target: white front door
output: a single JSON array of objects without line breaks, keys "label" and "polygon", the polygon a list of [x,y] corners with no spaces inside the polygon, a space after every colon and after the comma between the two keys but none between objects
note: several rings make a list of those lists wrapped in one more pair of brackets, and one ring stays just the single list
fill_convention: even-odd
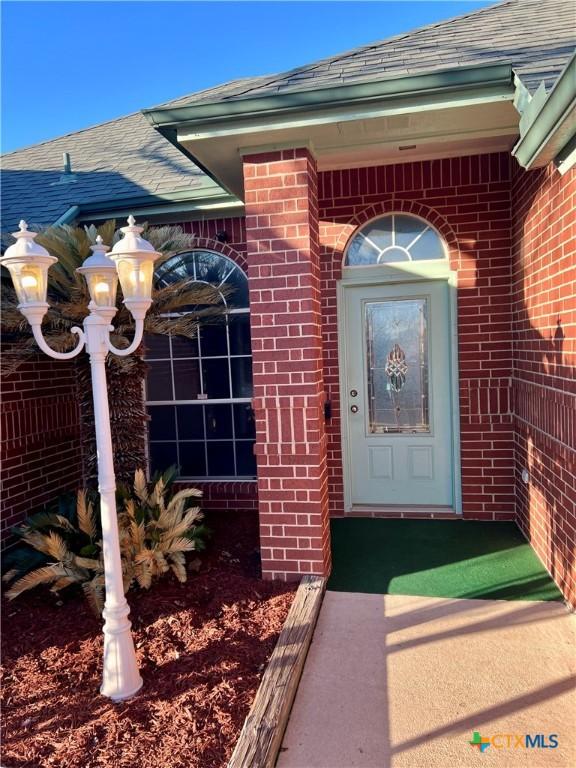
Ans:
[{"label": "white front door", "polygon": [[346,415],[349,495],[352,505],[453,507],[453,454],[449,300],[447,283],[442,281],[379,285],[348,287],[344,290],[345,356],[345,390],[342,395]]}]

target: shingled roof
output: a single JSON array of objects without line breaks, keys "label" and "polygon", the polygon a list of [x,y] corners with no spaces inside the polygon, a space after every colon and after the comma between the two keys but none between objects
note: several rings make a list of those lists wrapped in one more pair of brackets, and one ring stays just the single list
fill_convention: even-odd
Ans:
[{"label": "shingled roof", "polygon": [[507,0],[502,2],[355,49],[273,77],[262,83],[248,83],[245,90],[225,96],[224,99],[234,99],[364,82],[389,76],[415,75],[440,69],[449,69],[491,62],[509,62],[528,90],[535,90],[543,80],[547,88],[551,87],[574,51],[576,40],[576,3],[572,0]]},{"label": "shingled roof", "polygon": [[[102,200],[164,194],[193,190],[201,185],[206,175],[183,154],[151,127],[142,113],[138,112],[3,155],[1,181],[2,205],[2,232],[14,231],[21,216],[34,225],[48,225],[53,223],[72,206]],[[245,88],[246,80],[242,79],[187,96],[187,103],[217,98]],[[74,182],[67,181],[63,174],[63,152],[70,153]],[[250,78],[251,84],[257,83],[259,78]]]},{"label": "shingled roof", "polygon": [[[533,90],[543,81],[551,87],[573,53],[576,40],[576,5],[570,0],[506,0],[500,3],[378,42],[280,74],[239,80],[170,101],[159,106],[180,106],[200,102],[217,102],[345,84],[492,62],[509,62],[528,89]],[[141,113],[136,113],[4,155],[2,159],[2,229],[11,231],[21,216],[37,224],[52,224],[72,205],[89,203],[98,200],[163,194],[192,190],[202,185],[204,173],[150,126]],[[76,182],[60,183],[63,151],[70,153]]]}]

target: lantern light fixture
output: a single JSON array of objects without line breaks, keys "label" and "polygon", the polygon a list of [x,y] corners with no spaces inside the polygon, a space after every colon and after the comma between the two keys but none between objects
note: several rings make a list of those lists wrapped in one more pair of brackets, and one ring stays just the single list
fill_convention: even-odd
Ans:
[{"label": "lantern light fixture", "polygon": [[92,302],[97,306],[104,307],[115,307],[118,278],[116,266],[106,254],[110,250],[108,246],[104,245],[102,239],[99,234],[96,239],[96,244],[91,247],[92,255],[88,257],[77,271],[85,276]]},{"label": "lantern light fixture", "polygon": [[143,227],[135,225],[135,218],[131,215],[128,219],[128,225],[120,230],[124,236],[115,244],[110,253],[110,257],[116,266],[125,304],[133,316],[135,320],[143,318],[151,303],[151,294],[154,266],[154,262],[161,254],[155,251],[153,247],[148,241],[141,237]]},{"label": "lantern light fixture", "polygon": [[22,219],[19,224],[19,231],[12,234],[17,241],[8,248],[0,260],[1,264],[7,268],[11,276],[19,303],[17,308],[29,319],[33,316],[42,318],[48,309],[48,305],[46,301],[47,293],[47,278],[48,268],[58,259],[49,254],[47,250],[34,240],[38,233],[30,231],[26,222]]}]

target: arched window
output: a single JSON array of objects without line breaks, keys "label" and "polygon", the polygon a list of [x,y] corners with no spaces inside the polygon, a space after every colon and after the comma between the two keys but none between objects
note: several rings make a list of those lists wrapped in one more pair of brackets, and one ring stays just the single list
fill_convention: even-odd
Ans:
[{"label": "arched window", "polygon": [[219,320],[202,323],[196,339],[150,335],[146,343],[146,358],[149,368],[146,385],[146,399],[149,416],[149,451],[151,470],[164,470],[172,464],[180,466],[180,477],[195,479],[252,479],[257,475],[253,447],[255,437],[254,420],[251,406],[252,390],[252,370],[247,277],[240,267],[222,254],[206,250],[195,250],[174,256],[159,267],[155,277],[157,285],[161,287],[188,277],[217,289],[228,311]]},{"label": "arched window", "polygon": [[443,241],[437,231],[424,220],[413,215],[392,213],[373,220],[364,225],[351,240],[346,252],[345,265],[351,267],[417,261],[446,259],[446,252]]}]

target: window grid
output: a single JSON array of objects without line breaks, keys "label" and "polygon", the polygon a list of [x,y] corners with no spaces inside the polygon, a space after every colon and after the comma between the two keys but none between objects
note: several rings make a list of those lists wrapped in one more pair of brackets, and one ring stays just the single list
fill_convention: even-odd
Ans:
[{"label": "window grid", "polygon": [[[155,407],[173,406],[172,414],[174,428],[170,419],[169,437],[149,438],[150,445],[174,445],[178,465],[183,468],[184,448],[187,444],[194,445],[202,443],[206,475],[195,475],[183,474],[182,477],[204,481],[246,480],[255,478],[255,463],[253,473],[241,475],[239,471],[239,443],[254,444],[254,437],[239,437],[237,427],[237,419],[250,418],[246,413],[238,412],[237,406],[251,404],[251,397],[235,397],[235,391],[241,392],[246,387],[245,364],[233,365],[234,360],[252,360],[251,350],[247,355],[244,350],[250,346],[242,335],[243,324],[236,330],[240,354],[232,354],[231,330],[233,326],[231,320],[240,315],[250,316],[247,305],[246,276],[239,266],[225,256],[201,249],[176,256],[164,265],[157,277],[158,282],[164,286],[187,275],[195,282],[213,286],[219,292],[226,311],[224,330],[225,354],[207,355],[203,343],[210,343],[210,339],[203,341],[203,330],[212,326],[201,326],[197,339],[197,348],[190,354],[176,355],[175,337],[169,336],[166,349],[146,356],[147,362],[170,363],[167,370],[172,378],[170,389],[172,399],[150,400],[146,386],[146,404],[150,415]],[[202,425],[203,439],[183,437],[179,424],[184,415],[177,406],[201,405]],[[182,376],[186,374],[176,363],[192,361],[198,366],[197,374],[192,370],[192,375],[199,390],[196,399],[179,399],[178,394],[182,395]],[[225,367],[228,378],[227,397],[202,398],[225,371],[211,362],[227,360]],[[209,430],[219,435],[218,422],[214,425],[210,419],[210,406],[222,406],[229,405],[225,412],[225,434],[231,437],[210,437]],[[239,293],[240,305],[228,307],[226,299],[219,290],[232,278],[237,287],[240,276],[243,281]],[[231,468],[227,461],[231,460],[234,475],[214,475],[211,469],[211,456],[216,470]],[[226,446],[226,452],[218,457],[209,445],[220,443]],[[248,434],[252,431],[249,421],[241,427]],[[213,274],[212,267],[219,274],[217,280],[210,279],[207,274]],[[180,370],[180,383],[177,385],[177,370]],[[160,382],[158,395],[164,389]],[[162,382],[161,367],[158,373]],[[192,435],[196,435],[196,429],[192,429]]]},{"label": "window grid", "polygon": [[[236,479],[253,479],[255,475],[240,475],[237,443],[246,443],[253,444],[254,439],[237,437],[235,412],[233,408],[235,404],[251,404],[251,397],[235,397],[232,373],[232,359],[252,359],[250,354],[232,354],[230,335],[230,325],[227,320],[225,325],[226,355],[215,355],[206,357],[203,353],[202,331],[199,332],[197,355],[175,356],[172,336],[168,337],[168,351],[164,354],[155,354],[146,357],[147,362],[170,362],[172,400],[145,400],[149,409],[158,406],[195,405],[199,406],[220,405],[231,405],[231,437],[227,439],[208,439],[208,416],[206,407],[201,408],[204,438],[197,440],[180,438],[177,410],[174,415],[175,427],[175,440],[150,440],[150,444],[161,443],[175,443],[178,466],[182,466],[181,447],[186,444],[204,443],[204,457],[207,475],[181,475],[191,479],[221,481]],[[174,365],[176,360],[181,361],[198,361],[200,393],[204,393],[205,389],[203,366],[204,360],[227,360],[228,376],[228,398],[200,398],[185,400],[176,397],[176,377]],[[210,476],[208,472],[210,467],[208,442],[213,443],[232,443],[234,475]],[[250,314],[245,308],[228,311],[230,315]]]},{"label": "window grid", "polygon": [[[352,238],[345,257],[345,266],[368,266],[376,264],[434,260],[446,258],[446,253],[442,239],[432,225],[419,217],[409,214],[387,214],[371,221],[364,225]],[[411,251],[428,232],[432,237],[432,243],[428,243],[427,252],[416,255]],[[398,240],[398,233],[405,234],[407,224],[411,227],[413,236],[407,244],[403,245]],[[372,235],[377,239],[388,230],[390,239],[388,245],[381,245],[374,241]],[[367,260],[360,256],[365,243],[374,251],[374,255]],[[396,252],[402,254],[400,259],[390,255]]]}]

